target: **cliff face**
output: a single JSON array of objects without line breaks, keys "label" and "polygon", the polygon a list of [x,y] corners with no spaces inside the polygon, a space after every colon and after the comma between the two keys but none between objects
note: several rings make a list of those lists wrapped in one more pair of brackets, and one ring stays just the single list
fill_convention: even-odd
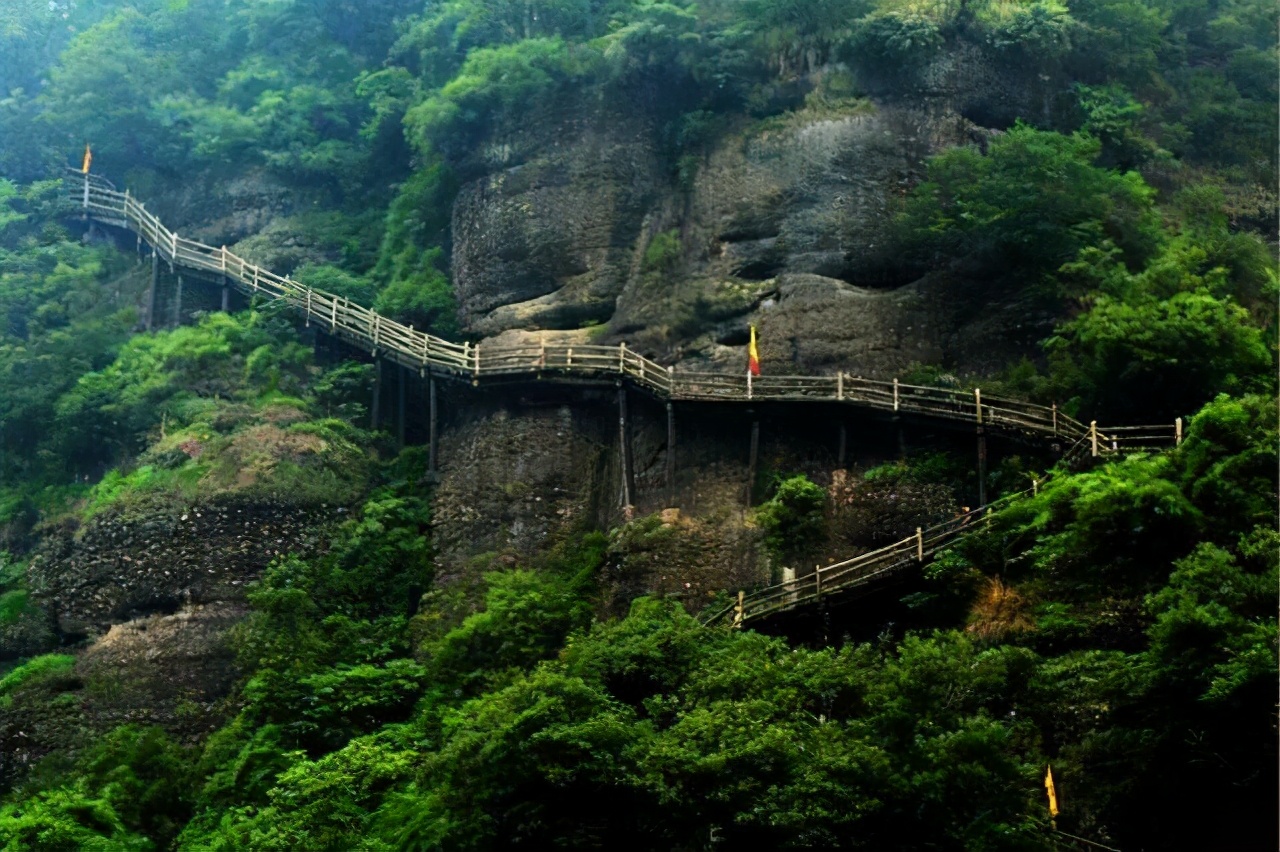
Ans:
[{"label": "cliff face", "polygon": [[478,158],[486,171],[463,186],[453,210],[453,273],[465,328],[487,337],[518,330],[568,331],[605,322],[602,342],[622,341],[665,360],[703,359],[708,366],[739,367],[748,324],[760,327],[764,357],[780,372],[821,371],[839,366],[867,376],[889,377],[916,362],[944,362],[961,371],[989,370],[1046,335],[1053,318],[1029,313],[1026,304],[973,299],[972,285],[953,275],[923,275],[904,268],[890,226],[906,191],[920,179],[924,158],[948,147],[982,141],[1043,99],[1033,84],[984,64],[975,50],[941,56],[908,80],[858,80],[870,98],[823,97],[824,77],[846,72],[827,68],[807,81],[815,93],[801,109],[761,121],[730,117],[717,139],[674,164],[650,115],[594,103],[554,112],[519,133],[501,130]]},{"label": "cliff face", "polygon": [[[835,371],[888,379],[916,363],[944,364],[959,373],[992,370],[1045,336],[1053,319],[951,272],[920,273],[903,267],[890,224],[928,156],[951,146],[981,142],[1041,99],[1034,89],[962,52],[940,57],[908,80],[856,80],[862,98],[836,94],[828,79],[848,72],[822,68],[803,83],[814,92],[804,106],[768,119],[722,115],[718,130],[696,148],[675,153],[661,117],[643,107],[595,101],[546,106],[528,126],[500,129],[476,152],[452,209],[451,275],[467,335],[507,341],[530,336],[628,345],[664,362],[693,362],[703,369],[741,370],[749,324],[758,325],[766,368],[773,373]],[[699,611],[722,593],[767,582],[808,566],[774,564],[744,504],[755,471],[748,468],[746,422],[736,415],[717,423],[704,412],[678,414],[676,448],[669,446],[665,412],[633,396],[634,522],[622,510],[616,403],[612,389],[561,398],[528,392],[447,401],[441,478],[432,498],[437,585],[469,581],[488,569],[527,564],[584,529],[612,529],[597,605],[602,614],[621,614],[638,595],[657,594]],[[52,647],[59,637],[96,636],[69,674],[83,698],[66,718],[0,713],[0,735],[24,766],[57,744],[122,721],[155,722],[194,738],[232,709],[221,702],[236,675],[227,631],[245,612],[244,589],[275,557],[320,552],[336,512],[222,497],[182,511],[167,507],[144,516],[103,515],[76,532],[48,529],[29,574],[36,615],[0,636],[8,657]],[[195,179],[181,194],[156,195],[158,211],[195,239],[230,247],[283,273],[306,262],[334,259],[311,200],[290,192],[263,170]],[[864,484],[855,471],[896,456],[898,449],[855,438],[849,474],[835,469],[833,427],[814,436],[806,423],[780,424],[775,416],[765,427],[760,461],[766,471],[803,471],[830,490],[830,519],[838,532],[815,561],[872,547],[954,510],[949,493],[913,494]],[[675,452],[675,482],[666,482],[667,458]]]}]

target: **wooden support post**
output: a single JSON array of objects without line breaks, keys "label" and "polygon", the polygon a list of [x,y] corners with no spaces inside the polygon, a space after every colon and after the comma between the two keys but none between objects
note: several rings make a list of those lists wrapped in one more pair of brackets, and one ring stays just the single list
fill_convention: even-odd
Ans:
[{"label": "wooden support post", "polygon": [[839,438],[838,453],[837,468],[842,470],[845,469],[846,463],[847,435],[847,425],[842,421],[839,425]]},{"label": "wooden support post", "polygon": [[822,594],[821,577],[821,565],[815,565],[814,577],[815,593],[815,599],[821,601]]},{"label": "wooden support post", "polygon": [[978,430],[978,481],[979,505],[985,505],[987,502],[986,486],[987,464],[987,453],[986,440],[983,428],[979,425]]},{"label": "wooden support post", "polygon": [[837,375],[837,401],[844,401],[844,372],[840,371]]},{"label": "wooden support post", "polygon": [[473,386],[478,384],[481,369],[480,354],[480,345],[476,344],[473,348],[474,361],[473,372]]},{"label": "wooden support post", "polygon": [[620,375],[626,375],[626,345],[624,341],[619,344],[619,371]]},{"label": "wooden support post", "polygon": [[975,387],[974,393],[976,410],[976,421],[980,426],[983,422],[982,413],[982,407],[980,389]]},{"label": "wooden support post", "polygon": [[755,481],[757,472],[759,441],[759,420],[753,419],[751,429],[749,456],[748,480],[746,492],[746,505],[749,509],[753,502]]},{"label": "wooden support post", "polygon": [[375,358],[374,361],[375,370],[373,392],[371,411],[371,430],[376,431],[379,425],[381,396],[383,372],[381,359]]},{"label": "wooden support post", "polygon": [[145,327],[148,332],[153,330],[156,301],[156,294],[159,270],[159,258],[158,253],[153,246],[152,253],[152,267],[148,298]]},{"label": "wooden support post", "polygon": [[635,492],[634,471],[631,442],[629,438],[629,424],[627,406],[627,392],[619,380],[617,392],[619,415],[619,432],[623,495],[623,510],[629,521],[634,501]]},{"label": "wooden support post", "polygon": [[430,375],[428,379],[429,409],[429,475],[432,481],[436,480],[439,460],[438,429],[438,417],[436,383],[434,375]]},{"label": "wooden support post", "polygon": [[1098,438],[1096,420],[1090,422],[1089,434],[1091,446],[1091,455],[1096,458],[1098,455]]},{"label": "wooden support post", "polygon": [[1052,405],[1052,424],[1054,437],[1058,437],[1058,409],[1055,401]]},{"label": "wooden support post", "polygon": [[747,383],[747,400],[750,401],[753,397],[753,376],[751,371],[749,368],[746,375]]},{"label": "wooden support post", "polygon": [[1183,421],[1181,417],[1175,419],[1175,446],[1180,446],[1183,436]]},{"label": "wooden support post", "polygon": [[893,411],[898,413],[900,405],[899,380],[896,378],[893,379]]},{"label": "wooden support post", "polygon": [[1038,495],[1038,488],[1039,482],[1038,478],[1033,477],[1033,483],[1032,487],[1033,493],[1033,497]]},{"label": "wooden support post", "polygon": [[401,365],[398,370],[397,440],[400,448],[405,447],[406,427],[406,403],[408,376],[408,370]]},{"label": "wooden support post", "polygon": [[923,563],[924,559],[924,546],[923,531],[921,527],[917,527],[916,532],[917,558],[918,562]]},{"label": "wooden support post", "polygon": [[175,293],[175,301],[172,319],[172,325],[175,329],[181,325],[181,315],[184,283],[182,275],[178,275]]},{"label": "wooden support post", "polygon": [[740,628],[745,616],[745,592],[740,590],[737,596],[737,601],[734,610],[734,617],[731,628]]},{"label": "wooden support post", "polygon": [[667,445],[665,479],[669,495],[669,502],[674,501],[674,489],[675,465],[676,461],[675,456],[676,449],[675,438],[675,426],[674,407],[672,402],[666,402],[667,424]]}]

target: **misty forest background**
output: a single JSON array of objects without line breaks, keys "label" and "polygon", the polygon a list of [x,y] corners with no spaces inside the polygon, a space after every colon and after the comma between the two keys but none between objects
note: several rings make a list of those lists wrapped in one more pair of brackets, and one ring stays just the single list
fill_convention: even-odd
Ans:
[{"label": "misty forest background", "polygon": [[[1277,32],[1274,4],[1260,0],[714,0],[693,4],[642,0],[9,0],[0,5],[0,636],[0,715],[56,720],[64,746],[31,766],[0,766],[0,844],[5,850],[634,848],[1055,849],[1041,778],[1052,762],[1065,809],[1057,827],[1125,849],[1275,849],[1277,628],[1276,227]],[[292,270],[295,277],[454,339],[461,335],[449,270],[450,204],[493,126],[517,126],[533,106],[594,99],[659,101],[664,154],[674,175],[692,169],[729,114],[764,121],[805,104],[859,98],[859,75],[903,73],[962,45],[1022,74],[1055,81],[1053,101],[983,146],[944,151],[903,198],[894,223],[899,256],[918,269],[962,266],[972,278],[1036,291],[1061,319],[1038,355],[990,378],[1003,390],[1107,422],[1189,422],[1181,447],[1059,476],[928,568],[913,630],[815,648],[747,631],[707,630],[674,602],[641,597],[623,619],[602,618],[594,602],[600,565],[639,532],[581,532],[532,563],[489,573],[483,588],[432,591],[431,505],[422,452],[368,430],[368,365],[320,363],[291,323],[265,306],[142,335],[133,257],[81,236],[59,205],[62,172],[92,140],[95,170],[158,206],[179,185],[212,186],[261,168],[308,200],[307,229],[332,260]],[[353,507],[321,553],[279,556],[247,594],[252,612],[233,632],[240,677],[219,730],[195,740],[128,723],[97,731],[79,716],[75,642],[50,627],[26,569],[42,534],[160,494],[190,503],[219,493],[271,451],[263,436],[282,445],[323,441],[312,461],[274,460],[260,487]],[[801,480],[782,478],[756,512],[778,553],[823,532],[822,500]],[[933,456],[880,472],[903,481],[940,475]]]}]

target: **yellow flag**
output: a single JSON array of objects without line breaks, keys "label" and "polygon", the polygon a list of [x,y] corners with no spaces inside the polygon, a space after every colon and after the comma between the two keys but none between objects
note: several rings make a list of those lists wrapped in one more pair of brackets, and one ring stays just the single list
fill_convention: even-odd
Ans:
[{"label": "yellow flag", "polygon": [[1047,770],[1044,782],[1048,798],[1050,816],[1056,818],[1059,813],[1055,787],[1050,765]]},{"label": "yellow flag", "polygon": [[83,159],[82,172],[88,175],[92,161],[92,155],[90,146],[87,143]]},{"label": "yellow flag", "polygon": [[750,339],[748,355],[749,355],[748,370],[751,375],[758,376],[761,374],[759,353],[757,348],[756,329],[753,324],[750,328]]}]

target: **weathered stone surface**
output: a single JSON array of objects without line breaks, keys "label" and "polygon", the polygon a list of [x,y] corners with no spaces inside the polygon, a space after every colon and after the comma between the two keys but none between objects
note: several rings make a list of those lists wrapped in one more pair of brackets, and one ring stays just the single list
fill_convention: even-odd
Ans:
[{"label": "weathered stone surface", "polygon": [[186,607],[171,615],[156,615],[117,624],[79,655],[74,672],[84,682],[84,706],[95,728],[105,730],[120,724],[159,724],[183,740],[192,740],[215,729],[231,711],[226,699],[239,672],[229,640],[231,628],[245,616],[248,608],[242,603],[224,602]]},{"label": "weathered stone surface", "polygon": [[632,268],[635,243],[647,211],[663,189],[665,176],[643,124],[609,110],[587,109],[529,128],[521,149],[534,152],[521,162],[514,162],[516,152],[507,152],[487,175],[464,185],[453,207],[453,277],[463,320],[475,332],[492,335],[511,328],[574,328],[586,321],[608,319]]},{"label": "weathered stone surface", "polygon": [[159,502],[154,514],[135,506],[127,517],[111,511],[93,519],[79,532],[50,530],[27,571],[33,599],[54,616],[60,632],[71,636],[106,632],[110,625],[144,614],[173,611],[184,605],[243,600],[245,584],[256,578],[272,559],[291,553],[306,555],[323,546],[323,526],[346,516],[337,508],[309,507],[229,496],[181,511]]},{"label": "weathered stone surface", "polygon": [[[811,373],[838,365],[858,375],[888,377],[917,362],[942,363],[960,373],[982,373],[1010,353],[1029,352],[1052,325],[1052,317],[1031,316],[1019,301],[976,294],[982,311],[966,310],[961,275],[920,274],[903,266],[889,226],[909,189],[922,177],[924,158],[955,145],[985,142],[991,132],[1045,104],[1041,84],[990,63],[978,49],[960,45],[913,73],[882,80],[867,74],[856,83],[871,99],[819,104],[755,123],[743,118],[707,150],[694,171],[665,164],[659,134],[645,132],[645,119],[591,104],[533,119],[513,143],[486,147],[487,174],[465,185],[454,209],[454,275],[466,324],[473,333],[495,335],[518,328],[570,329],[587,321],[609,320],[604,342],[626,341],[638,350],[668,362],[688,361],[699,368],[736,369],[743,361],[747,325],[760,325],[767,358],[784,369]],[[678,256],[649,269],[645,253],[657,234],[676,235]],[[839,69],[819,69],[813,84]]]},{"label": "weathered stone surface", "polygon": [[42,758],[56,750],[69,755],[91,744],[104,733],[121,725],[160,725],[181,742],[194,743],[226,721],[236,708],[228,698],[234,679],[239,676],[229,638],[230,630],[248,611],[242,604],[227,603],[190,607],[173,614],[150,616],[112,626],[106,634],[79,653],[71,669],[34,678],[9,694],[0,709],[0,786],[20,779]]},{"label": "weathered stone surface", "polygon": [[523,409],[516,417],[503,411],[480,418],[443,437],[442,454],[445,463],[433,503],[433,538],[436,550],[437,580],[445,584],[458,578],[478,555],[511,563],[552,546],[575,530],[592,526],[592,501],[605,482],[604,445],[590,434],[593,430],[575,422],[575,412],[567,407]]},{"label": "weathered stone surface", "polygon": [[699,518],[665,511],[640,518],[618,529],[611,539],[607,562],[601,574],[601,609],[607,616],[620,617],[625,615],[631,601],[640,596],[648,595],[678,600],[691,613],[698,613],[724,592],[756,586],[769,580],[768,561],[762,555],[759,530],[742,525],[740,515],[721,512]]}]

